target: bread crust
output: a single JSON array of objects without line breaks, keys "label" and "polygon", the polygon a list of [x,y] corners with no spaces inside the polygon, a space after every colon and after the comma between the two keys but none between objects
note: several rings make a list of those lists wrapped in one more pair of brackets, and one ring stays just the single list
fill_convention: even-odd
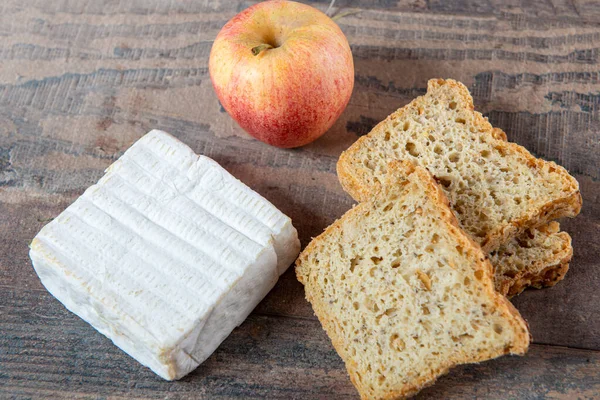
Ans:
[{"label": "bread crust", "polygon": [[[390,173],[386,179],[395,183],[412,174],[416,174],[419,180],[423,182],[429,199],[441,210],[442,222],[445,224],[458,245],[463,246],[465,253],[472,254],[478,268],[484,272],[481,282],[486,296],[492,300],[495,307],[507,315],[507,319],[514,332],[514,342],[512,346],[502,350],[490,349],[483,349],[474,357],[468,359],[465,355],[441,361],[436,372],[419,377],[408,384],[377,397],[377,399],[401,399],[414,395],[425,387],[433,384],[437,378],[447,373],[451,367],[461,364],[479,362],[507,354],[524,354],[528,349],[530,337],[527,325],[518,312],[506,298],[495,291],[493,283],[493,267],[476,242],[460,228],[457,219],[449,207],[449,201],[427,170],[408,161],[394,161],[389,164]],[[312,240],[300,255],[296,263],[296,274],[299,281],[305,285],[306,298],[311,303],[316,314],[338,353],[344,361],[352,382],[358,390],[362,399],[370,399],[364,383],[357,379],[358,365],[351,355],[345,352],[344,339],[335,328],[337,316],[332,314],[319,295],[321,289],[315,279],[316,275],[316,268],[308,262],[308,257],[311,253],[316,252],[326,243],[329,236],[339,236],[343,230],[342,225],[345,220],[361,220],[378,201],[385,201],[385,187],[380,187],[371,199],[359,204],[348,211],[331,225],[320,235]]]},{"label": "bread crust", "polygon": [[524,274],[517,280],[508,285],[502,287],[501,292],[506,294],[507,298],[511,298],[519,294],[527,288],[532,287],[539,289],[550,287],[555,285],[562,280],[563,280],[569,268],[569,263],[568,261],[549,266],[548,266],[539,273],[528,273]]}]

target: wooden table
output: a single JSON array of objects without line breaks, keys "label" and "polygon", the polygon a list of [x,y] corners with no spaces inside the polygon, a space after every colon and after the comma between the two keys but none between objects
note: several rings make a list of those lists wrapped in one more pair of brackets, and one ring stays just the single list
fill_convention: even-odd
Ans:
[{"label": "wooden table", "polygon": [[[347,109],[328,134],[312,144],[297,150],[277,150],[254,140],[240,130],[219,105],[208,77],[207,62],[212,41],[223,24],[251,2],[140,0],[83,0],[79,1],[3,0],[0,6],[0,397],[75,397],[344,399],[357,397],[340,360],[304,298],[303,290],[290,269],[245,323],[234,332],[205,364],[179,382],[165,382],[134,361],[49,295],[33,271],[28,256],[28,243],[41,227],[83,192],[131,143],[152,128],[164,129],[218,162],[293,218],[304,245],[353,204],[337,182],[335,164],[339,153],[391,112],[424,92],[428,78],[451,77],[467,83],[480,110],[512,139],[537,155],[563,164],[579,179],[584,202],[581,216],[561,223],[573,237],[575,256],[566,279],[553,289],[527,291],[513,301],[528,321],[535,341],[526,357],[507,357],[477,365],[458,367],[418,397],[423,398],[551,399],[600,398],[600,36],[600,6],[593,0],[504,1],[378,0],[338,1],[333,12],[359,11],[338,20],[352,46],[356,70],[355,91]],[[328,0],[313,4],[324,10]]]}]

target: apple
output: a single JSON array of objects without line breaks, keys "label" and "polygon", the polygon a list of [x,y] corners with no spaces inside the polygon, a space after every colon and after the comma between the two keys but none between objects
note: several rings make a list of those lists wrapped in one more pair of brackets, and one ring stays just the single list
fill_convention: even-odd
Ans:
[{"label": "apple", "polygon": [[223,107],[243,129],[256,138],[271,145],[283,148],[291,148],[308,144],[322,135],[333,125],[345,108],[350,98],[354,83],[354,66],[351,52],[347,39],[336,23],[320,11],[307,5],[290,1],[270,0],[251,6],[228,21],[219,33],[212,47],[209,62],[209,72],[216,93]]}]

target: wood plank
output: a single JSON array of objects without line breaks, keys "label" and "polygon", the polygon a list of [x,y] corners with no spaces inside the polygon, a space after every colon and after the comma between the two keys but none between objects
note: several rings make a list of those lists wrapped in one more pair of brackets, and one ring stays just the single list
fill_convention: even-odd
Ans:
[{"label": "wood plank", "polygon": [[[0,381],[4,395],[24,396],[31,395],[61,396],[67,393],[74,396],[116,396],[144,398],[158,398],[166,395],[187,398],[221,398],[346,399],[358,397],[347,376],[343,365],[317,320],[253,315],[231,334],[207,362],[178,383],[164,381],[126,355],[77,317],[70,313],[44,290],[22,291],[0,285],[2,319],[0,323]],[[465,396],[491,399],[532,398],[568,398],[575,394],[584,398],[593,398],[600,390],[600,353],[552,346],[534,345],[525,357],[506,357],[476,365],[458,367],[418,397],[423,399],[450,398]]]},{"label": "wood plank", "polygon": [[[369,9],[402,12],[444,13],[448,14],[469,16],[480,15],[487,16],[498,15],[511,16],[522,21],[524,18],[537,19],[552,19],[573,20],[580,24],[587,22],[598,22],[600,18],[600,6],[593,0],[550,0],[542,1],[488,0],[484,1],[470,0],[455,0],[451,1],[433,0],[336,0],[335,7],[343,10],[352,9]],[[41,0],[34,1],[29,0],[28,4],[49,13],[65,13],[69,15],[76,15],[84,12],[97,15],[132,14],[140,15],[155,14],[162,15],[173,13],[187,14],[204,12],[208,9],[215,11],[241,10],[255,1],[225,2],[227,1],[211,2],[184,1],[176,3],[159,0],[134,0],[118,2],[116,5],[109,2],[98,2],[91,0],[78,1],[76,4],[60,2],[45,2]],[[325,11],[331,0],[317,0],[312,3]],[[11,1],[5,6],[9,11],[12,7],[19,9],[19,2]]]}]

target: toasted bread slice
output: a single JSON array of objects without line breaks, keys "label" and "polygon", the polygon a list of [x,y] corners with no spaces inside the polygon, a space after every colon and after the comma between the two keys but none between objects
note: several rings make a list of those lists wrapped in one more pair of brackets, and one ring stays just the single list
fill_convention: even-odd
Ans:
[{"label": "toasted bread slice", "polygon": [[389,184],[384,186],[368,201],[358,204],[311,242],[296,261],[296,276],[305,286],[306,296],[345,364],[352,380],[363,399],[393,399],[406,397],[429,385],[455,365],[482,361],[505,354],[524,354],[528,348],[529,336],[526,324],[508,300],[494,290],[492,267],[479,246],[460,228],[446,197],[427,171],[407,161],[390,163],[387,177]]},{"label": "toasted bread slice", "polygon": [[573,253],[571,238],[568,233],[559,231],[560,225],[554,221],[539,228],[527,230],[523,235],[510,241],[491,253],[489,257],[495,269],[495,286],[497,291],[510,297],[518,294],[530,286],[539,288],[552,286],[563,279],[569,267],[569,262]]},{"label": "toasted bread slice", "polygon": [[523,147],[505,141],[501,130],[495,130],[481,114],[473,110],[473,100],[465,86],[455,80],[429,80],[427,94],[416,99],[406,106],[398,110],[376,126],[368,135],[361,138],[342,154],[337,165],[339,179],[345,190],[358,201],[368,200],[375,188],[381,186],[387,171],[387,162],[398,159],[411,160],[430,171],[441,185],[459,219],[460,225],[487,252],[497,249],[510,239],[518,236],[529,228],[538,226],[560,217],[572,217],[580,212],[581,198],[577,181],[563,168],[554,163],[535,158]]}]

